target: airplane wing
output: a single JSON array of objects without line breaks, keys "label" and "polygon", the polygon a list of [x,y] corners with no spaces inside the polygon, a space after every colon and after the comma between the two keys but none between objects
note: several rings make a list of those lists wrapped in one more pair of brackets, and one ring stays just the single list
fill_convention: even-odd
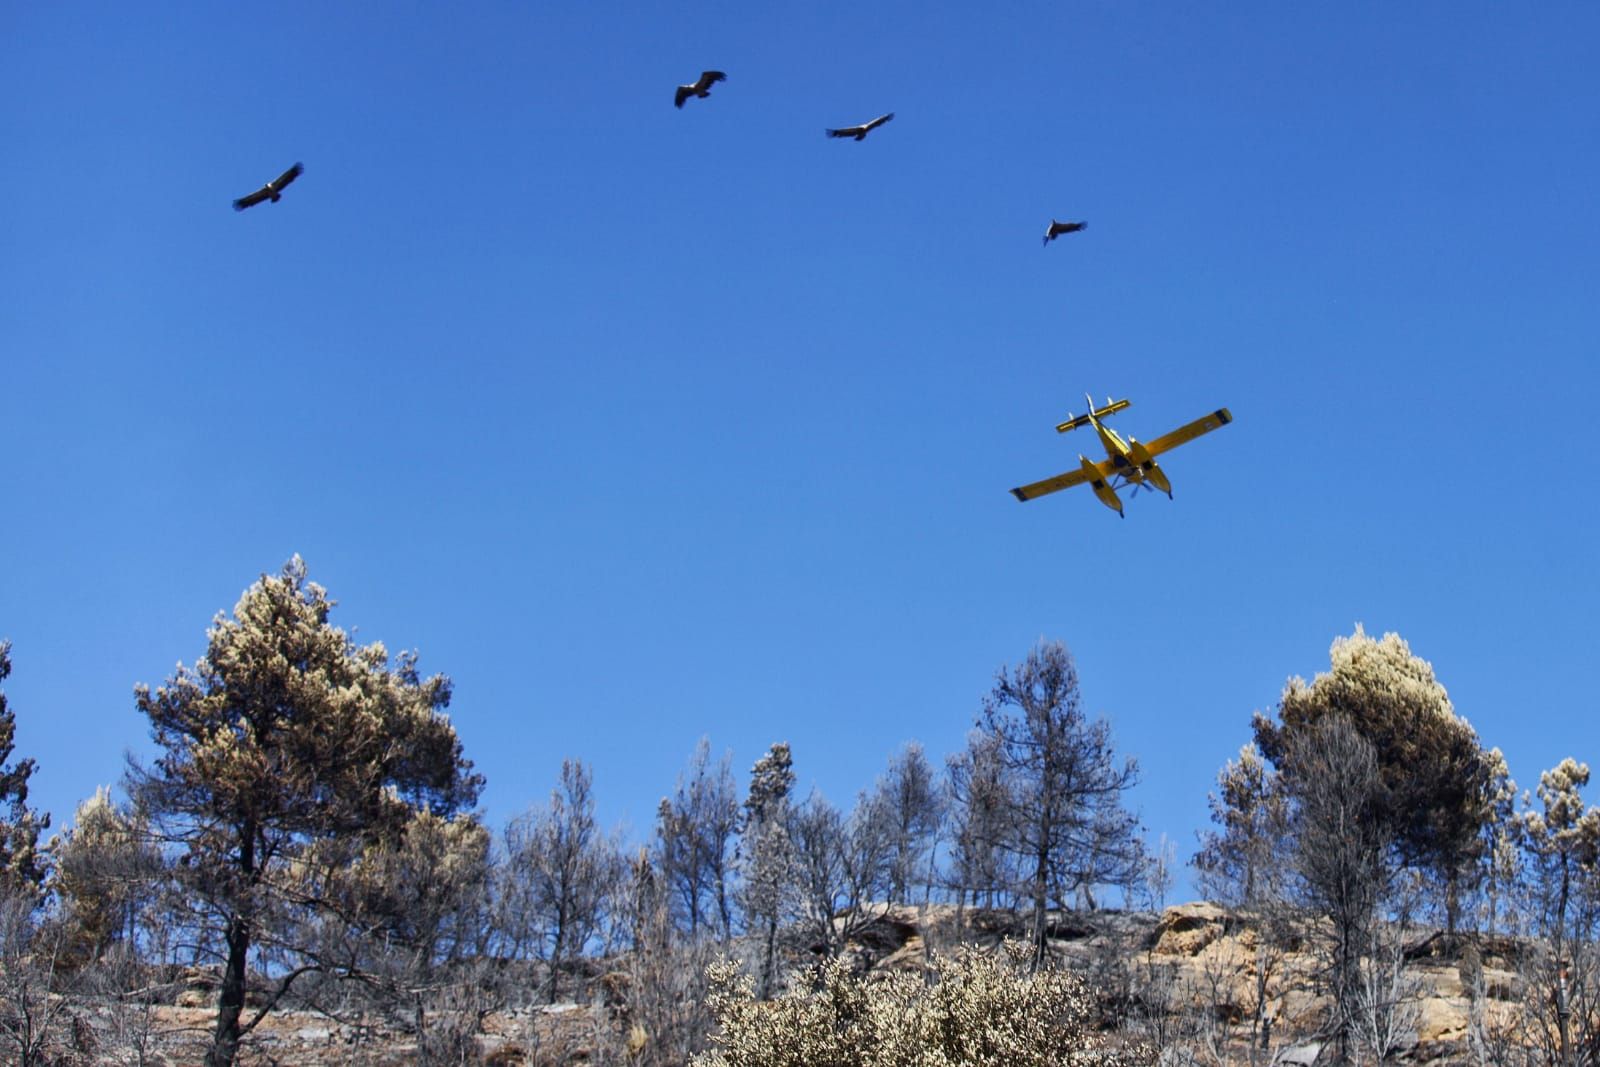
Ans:
[{"label": "airplane wing", "polygon": [[[1081,466],[1066,473],[1010,490],[1019,501],[1027,501],[1054,492],[1081,484],[1087,481],[1090,476]],[[1096,465],[1102,478],[1110,474],[1111,464],[1106,460]]]},{"label": "airplane wing", "polygon": [[1232,416],[1227,408],[1221,408],[1206,416],[1181,427],[1144,444],[1152,456],[1171,450],[1232,421]]}]

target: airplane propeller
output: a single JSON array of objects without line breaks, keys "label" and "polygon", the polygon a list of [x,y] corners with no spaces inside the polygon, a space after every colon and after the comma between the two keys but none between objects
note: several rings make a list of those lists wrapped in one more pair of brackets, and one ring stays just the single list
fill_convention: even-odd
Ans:
[{"label": "airplane propeller", "polygon": [[[1136,498],[1140,491],[1147,491],[1153,493],[1163,492],[1147,479],[1143,479],[1131,483],[1131,489],[1129,495],[1130,499]],[[1166,495],[1171,499],[1171,493],[1167,491]]]}]

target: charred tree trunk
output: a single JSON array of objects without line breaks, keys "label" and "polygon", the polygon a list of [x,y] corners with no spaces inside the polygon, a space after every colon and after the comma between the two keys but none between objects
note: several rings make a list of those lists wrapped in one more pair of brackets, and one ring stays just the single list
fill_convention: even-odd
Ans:
[{"label": "charred tree trunk", "polygon": [[227,957],[222,977],[213,1042],[206,1059],[206,1067],[231,1067],[236,1058],[241,1034],[240,1022],[245,1000],[248,955],[252,940],[252,897],[256,876],[254,824],[248,823],[240,830],[239,866],[245,891],[235,902],[225,933]]},{"label": "charred tree trunk", "polygon": [[1032,886],[1034,908],[1032,972],[1037,972],[1044,966],[1046,955],[1046,937],[1047,925],[1049,850],[1049,826],[1047,820],[1041,820]]}]

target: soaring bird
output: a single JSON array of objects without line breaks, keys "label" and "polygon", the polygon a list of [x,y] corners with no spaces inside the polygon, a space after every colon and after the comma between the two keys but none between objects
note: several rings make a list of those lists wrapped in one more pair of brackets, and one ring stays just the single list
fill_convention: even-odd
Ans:
[{"label": "soaring bird", "polygon": [[233,206],[236,211],[241,211],[267,200],[277,202],[280,198],[281,191],[301,174],[304,168],[300,162],[296,162],[294,165],[274,180],[269,182],[260,189],[233,201]]},{"label": "soaring bird", "polygon": [[826,136],[833,138],[853,138],[858,141],[862,141],[869,132],[894,118],[894,113],[891,112],[878,117],[864,124],[851,127],[825,130]]},{"label": "soaring bird", "polygon": [[1078,232],[1086,227],[1087,223],[1083,221],[1073,221],[1063,222],[1052,220],[1046,234],[1043,239],[1043,244],[1047,246],[1050,241],[1063,234]]},{"label": "soaring bird", "polygon": [[692,96],[702,98],[709,96],[711,85],[726,80],[726,75],[719,71],[704,71],[695,83],[677,86],[675,97],[675,106],[681,109],[688,98]]}]

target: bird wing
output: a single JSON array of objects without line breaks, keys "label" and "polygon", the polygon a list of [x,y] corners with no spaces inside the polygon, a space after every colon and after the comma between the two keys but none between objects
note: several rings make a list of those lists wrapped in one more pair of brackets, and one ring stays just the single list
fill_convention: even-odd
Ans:
[{"label": "bird wing", "polygon": [[298,161],[271,183],[272,187],[280,191],[295,180],[304,171],[303,164]]},{"label": "bird wing", "polygon": [[270,194],[269,188],[263,188],[233,201],[233,206],[236,211],[241,211],[253,206],[269,198]]},{"label": "bird wing", "polygon": [[887,113],[876,118],[865,124],[864,129],[868,131],[880,126],[894,118],[894,113]]},{"label": "bird wing", "polygon": [[726,80],[726,76],[723,72],[717,71],[703,71],[695,86],[696,91],[706,91],[712,84]]},{"label": "bird wing", "polygon": [[1086,222],[1071,221],[1067,222],[1058,222],[1052,221],[1051,230],[1052,235],[1064,234],[1078,232],[1086,227]]},{"label": "bird wing", "polygon": [[833,138],[853,137],[865,130],[861,127],[848,127],[850,128],[826,129],[825,132],[826,136]]},{"label": "bird wing", "polygon": [[682,108],[686,99],[695,92],[693,87],[684,85],[677,87],[675,95],[675,106],[680,109]]}]

